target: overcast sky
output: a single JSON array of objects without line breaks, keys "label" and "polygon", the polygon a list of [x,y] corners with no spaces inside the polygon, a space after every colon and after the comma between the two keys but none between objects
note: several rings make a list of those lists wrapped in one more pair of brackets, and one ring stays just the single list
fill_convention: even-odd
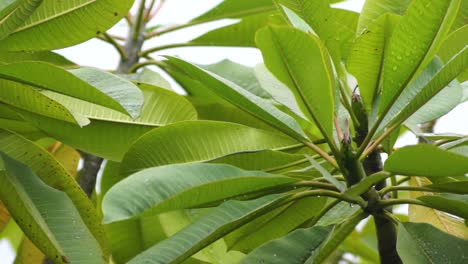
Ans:
[{"label": "overcast sky", "polygon": [[[199,47],[195,48],[184,48],[168,50],[158,53],[161,55],[177,55],[187,60],[197,63],[206,64],[213,63],[226,58],[246,65],[253,66],[262,61],[261,54],[257,50],[249,48],[218,48],[208,47],[206,48]],[[78,64],[96,67],[106,69],[115,69],[118,62],[118,55],[112,47],[105,43],[99,40],[91,40],[82,44],[69,48],[57,51]],[[158,17],[157,23],[162,24],[178,24],[189,20],[221,2],[223,0],[168,0]],[[464,103],[439,120],[435,128],[437,133],[449,132],[463,134],[468,134],[468,103]],[[189,40],[207,31],[221,25],[212,23],[195,27],[172,34],[150,41],[145,47],[152,46],[156,44],[165,44],[181,42]],[[5,264],[12,263],[14,258],[9,244],[4,241],[0,241],[0,263]],[[333,6],[339,8],[347,9],[359,12],[364,4],[364,0],[351,0]],[[416,138],[412,134],[407,133],[398,141],[397,146],[412,144],[416,143]],[[126,28],[124,22],[118,24],[111,29],[112,34],[123,36],[126,34]],[[227,20],[220,24],[227,24],[235,22],[233,20]]]}]

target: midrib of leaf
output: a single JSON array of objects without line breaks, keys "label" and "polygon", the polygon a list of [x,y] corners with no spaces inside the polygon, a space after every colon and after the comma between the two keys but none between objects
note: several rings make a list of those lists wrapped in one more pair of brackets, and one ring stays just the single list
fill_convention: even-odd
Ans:
[{"label": "midrib of leaf", "polygon": [[68,14],[85,7],[94,3],[98,1],[99,0],[90,0],[90,1],[74,7],[75,8],[68,9],[61,12],[57,13],[52,16],[49,16],[45,18],[47,19],[42,19],[35,22],[27,25],[23,27],[20,27],[12,33],[12,34],[20,32],[28,29],[35,26],[48,22],[60,17],[60,16]]},{"label": "midrib of leaf", "polygon": [[[325,130],[320,124],[315,116],[313,111],[310,108],[307,102],[298,82],[294,76],[291,71],[291,68],[286,58],[285,59],[285,55],[284,51],[278,41],[278,38],[273,30],[270,30],[275,41],[274,43],[277,48],[280,52],[279,53],[282,61],[286,66],[288,75],[291,80],[292,80],[295,87],[304,105],[307,109],[309,113],[309,114],[313,119],[315,123],[320,130],[323,135],[326,139],[330,146],[331,147],[333,148],[333,142],[329,137],[328,133]],[[327,73],[327,77],[330,81],[329,77],[330,75],[328,71],[327,67],[324,67]],[[322,57],[322,62],[325,66],[327,64],[323,61]],[[323,55],[321,51],[321,55]]]}]

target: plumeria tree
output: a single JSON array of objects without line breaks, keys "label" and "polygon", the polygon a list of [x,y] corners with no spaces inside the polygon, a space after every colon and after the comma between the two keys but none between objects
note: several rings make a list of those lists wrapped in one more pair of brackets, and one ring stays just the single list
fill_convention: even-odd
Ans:
[{"label": "plumeria tree", "polygon": [[[84,0],[77,1],[27,0],[8,0],[0,5],[0,236],[12,241],[16,249],[16,263],[266,263],[463,263],[467,261],[468,240],[468,152],[466,135],[432,133],[434,121],[467,99],[467,2],[460,0],[367,0],[360,14],[331,7],[332,0],[227,0],[186,23],[175,25],[158,25],[158,15],[166,0],[151,0],[134,1]],[[251,68],[226,60],[210,65],[198,65],[172,56],[154,57],[168,49],[192,46],[255,47],[263,54],[263,63]],[[118,50],[120,64],[111,72],[78,65],[57,54],[53,50],[77,44],[96,37]],[[227,19],[235,19],[234,23],[207,32],[189,41],[156,46],[144,45],[148,40],[204,23]],[[421,143],[396,149],[395,142],[405,130],[415,134]],[[124,37],[112,35],[106,31],[121,19],[127,20],[128,34]],[[186,91],[184,95],[174,93],[170,82],[147,66],[156,66]],[[394,208],[409,204],[408,214],[395,213]],[[96,176],[101,169],[103,178],[96,184]],[[381,156],[388,153],[388,158],[383,164]]]}]

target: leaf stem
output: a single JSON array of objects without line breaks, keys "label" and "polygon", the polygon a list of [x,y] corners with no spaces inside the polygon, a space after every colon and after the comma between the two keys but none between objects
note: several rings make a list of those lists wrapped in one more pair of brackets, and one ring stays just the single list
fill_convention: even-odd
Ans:
[{"label": "leaf stem", "polygon": [[390,199],[386,200],[380,200],[378,203],[379,207],[382,208],[388,207],[393,205],[406,204],[411,204],[424,206],[428,207],[427,206],[424,202],[414,199]]},{"label": "leaf stem", "polygon": [[310,148],[316,152],[335,167],[335,168],[339,168],[339,167],[335,159],[333,158],[327,153],[321,149],[316,145],[313,143],[306,141],[303,142],[303,143]]},{"label": "leaf stem", "polygon": [[121,45],[115,40],[113,36],[112,36],[107,33],[103,33],[102,36],[98,36],[98,39],[102,40],[111,45],[116,49],[119,54],[121,58],[121,60],[126,60],[127,58],[127,56],[124,50],[122,45]]},{"label": "leaf stem", "polygon": [[330,197],[334,198],[354,204],[356,204],[364,208],[368,205],[367,204],[361,197],[353,197],[348,195],[342,194],[338,192],[326,190],[307,190],[294,194],[292,198],[293,199],[300,199],[306,197],[317,196],[321,196]]},{"label": "leaf stem", "polygon": [[382,196],[389,192],[406,191],[411,191],[430,192],[438,192],[435,189],[427,187],[408,186],[388,186],[379,191],[379,194]]},{"label": "leaf stem", "polygon": [[139,37],[140,31],[140,30],[143,25],[145,10],[145,6],[146,0],[140,0],[140,4],[138,10],[135,23],[135,31],[133,32],[132,39],[135,41],[137,41]]}]

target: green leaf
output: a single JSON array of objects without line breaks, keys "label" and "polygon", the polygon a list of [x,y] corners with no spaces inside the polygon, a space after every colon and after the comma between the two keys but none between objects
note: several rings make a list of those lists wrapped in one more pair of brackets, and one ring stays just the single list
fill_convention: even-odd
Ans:
[{"label": "green leaf", "polygon": [[394,102],[413,77],[418,70],[425,67],[439,47],[441,42],[446,35],[452,23],[461,0],[446,0],[442,1],[420,0],[413,1],[393,32],[389,45],[388,51],[385,55],[384,62],[382,95],[379,107],[379,113],[385,113]]},{"label": "green leaf", "polygon": [[285,153],[280,151],[264,150],[263,151],[243,153],[239,153],[228,155],[208,162],[213,163],[229,164],[243,169],[250,170],[259,170],[268,172],[281,170],[286,168],[307,163],[307,161],[303,155]]},{"label": "green leaf", "polygon": [[453,193],[462,194],[468,194],[468,181],[456,181],[454,182],[440,183],[428,185],[425,187],[433,188],[440,191]]},{"label": "green leaf", "polygon": [[35,126],[49,136],[76,148],[91,154],[115,161],[121,161],[124,155],[128,150],[134,141],[147,132],[155,128],[154,126],[141,125],[97,120],[93,120],[90,124],[84,127],[80,128],[73,124],[23,111],[21,114],[27,121]]},{"label": "green leaf", "polygon": [[[444,62],[448,62],[458,51],[462,50],[468,41],[468,25],[464,25],[464,26],[451,33],[445,40],[439,50],[438,55]],[[463,82],[468,81],[468,71],[466,68],[457,78],[458,81]],[[463,4],[467,7],[466,9],[468,10],[468,4]]]},{"label": "green leaf", "polygon": [[[419,76],[414,79],[402,93],[392,106],[387,113],[380,126],[380,130],[389,125],[406,120],[422,107],[455,79],[467,66],[468,56],[468,48],[466,46],[460,51],[446,64],[441,68],[440,62],[436,57]],[[452,85],[453,89],[457,89],[457,86]]]},{"label": "green leaf", "polygon": [[384,53],[392,31],[395,24],[397,24],[399,17],[394,15],[386,14],[388,15],[383,15],[368,27],[356,40],[350,51],[350,53],[347,59],[347,70],[357,79],[359,86],[359,91],[368,114],[372,112],[374,101],[379,91],[383,62]]},{"label": "green leaf", "polygon": [[6,37],[13,31],[24,23],[24,22],[35,10],[42,2],[42,0],[17,0],[12,4],[11,4],[4,9],[0,9],[0,41]]},{"label": "green leaf", "polygon": [[358,183],[354,185],[344,193],[353,196],[360,195],[364,193],[370,189],[373,186],[391,176],[389,173],[382,171],[373,174],[367,177],[366,177]]},{"label": "green leaf", "polygon": [[282,27],[268,27],[261,30],[257,33],[257,44],[262,52],[266,66],[278,79],[289,87],[294,94],[300,108],[320,129],[323,135],[327,138],[329,142],[333,142],[333,94],[335,82],[330,60],[326,49],[317,37],[303,32],[297,29]]},{"label": "green leaf", "polygon": [[65,193],[73,203],[85,223],[101,245],[107,257],[107,243],[103,228],[101,224],[101,220],[98,216],[92,203],[84,193],[72,176],[68,174],[65,168],[48,152],[43,148],[36,144],[20,136],[5,130],[0,129],[0,151],[17,160],[25,164],[29,164],[34,173],[46,184]]},{"label": "green leaf", "polygon": [[[355,31],[359,16],[357,13],[341,9],[330,8],[328,1],[290,0],[274,0],[288,9],[289,9],[288,13],[293,12],[310,26],[311,29],[316,33],[327,48],[333,58],[336,68],[340,67],[341,60],[346,58],[355,37]],[[296,22],[290,21],[297,25],[297,18]],[[291,15],[287,15],[291,20]]]},{"label": "green leaf", "polygon": [[461,1],[460,7],[457,14],[456,18],[452,26],[451,30],[452,32],[467,24],[468,10],[468,3],[465,1]]},{"label": "green leaf", "polygon": [[323,263],[328,257],[332,253],[333,253],[346,238],[355,228],[358,223],[369,215],[361,210],[359,210],[351,216],[340,224],[334,227],[331,233],[327,239],[320,246],[316,253],[311,256],[312,264],[318,264]]},{"label": "green leaf", "polygon": [[253,68],[245,66],[229,60],[225,59],[217,63],[208,65],[199,65],[200,67],[226,79],[231,81],[241,87],[247,90],[253,94],[260,97],[265,98],[270,98],[269,94],[263,89],[257,79]]},{"label": "green leaf", "polygon": [[289,233],[309,219],[314,217],[318,214],[325,204],[327,199],[324,197],[308,197],[294,202],[281,208],[279,208],[243,226],[225,237],[226,242],[230,248],[244,252],[249,252],[263,244],[271,240],[279,238]]},{"label": "green leaf", "polygon": [[122,162],[121,174],[125,175],[129,175],[142,169],[164,165],[178,163],[186,163],[212,160],[230,154],[242,152],[250,152],[271,149],[271,150],[286,148],[292,145],[297,145],[296,141],[280,134],[247,127],[242,125],[232,123],[209,121],[186,121],[155,129],[139,138],[132,146],[126,154]]},{"label": "green leaf", "polygon": [[463,218],[468,220],[468,202],[461,200],[457,200],[440,196],[429,195],[427,196],[420,196],[416,198],[429,206],[435,209],[449,213]]},{"label": "green leaf", "polygon": [[209,73],[191,64],[170,56],[169,61],[168,60],[169,65],[186,73],[187,75],[201,83],[213,93],[217,96],[225,100],[243,110],[255,116],[281,131],[298,139],[306,139],[307,137],[302,130],[297,122],[293,118],[279,110],[272,104],[268,101],[258,97],[250,93],[244,89],[218,76]]},{"label": "green leaf", "polygon": [[405,263],[415,263],[419,264],[430,263],[464,263],[468,258],[465,254],[468,247],[468,240],[457,238],[440,231],[432,226],[427,224],[409,223],[404,223],[399,226],[397,246],[398,253]]},{"label": "green leaf", "polygon": [[[115,263],[125,263],[140,253],[167,237],[164,231],[160,220],[160,216],[151,216],[147,217],[141,217],[112,223],[105,225],[106,231],[107,234],[111,243],[112,253],[112,257]],[[179,219],[170,219],[174,221]]]},{"label": "green leaf", "polygon": [[[142,106],[141,111],[138,118],[134,119],[126,115],[108,108],[73,98],[59,94],[50,92],[43,92],[41,93],[60,103],[72,111],[93,120],[99,120],[122,123],[129,124],[151,126],[161,126],[185,120],[194,120],[198,117],[196,111],[186,98],[166,89],[157,87],[142,83],[138,85],[143,95],[145,103]],[[127,91],[123,85],[121,91]],[[141,100],[134,100],[137,102]],[[143,97],[141,101],[143,103]]]},{"label": "green leaf", "polygon": [[65,68],[70,68],[77,67],[77,65],[64,57],[56,53],[49,51],[44,51],[29,53],[31,52],[14,52],[0,51],[0,64],[7,64],[20,62],[27,61],[38,61],[45,62]]},{"label": "green leaf", "polygon": [[229,201],[212,210],[207,214],[169,238],[159,243],[147,250],[137,256],[128,263],[132,264],[137,263],[180,263],[203,248],[235,229],[280,205],[290,196],[282,194],[276,194],[249,201]]},{"label": "green leaf", "polygon": [[[430,207],[415,205],[409,205],[408,211],[409,221],[414,222],[425,223],[430,224],[438,229],[451,235],[459,237],[464,239],[468,239],[468,230],[465,225],[463,219],[448,214],[443,211],[436,210]],[[427,186],[430,182],[425,178],[418,178],[414,177],[410,179],[409,184],[411,186]],[[414,192],[409,192],[409,197],[414,199],[422,196],[426,196],[432,193],[424,192],[416,192],[412,191]],[[463,187],[462,183],[458,186]],[[467,189],[464,189],[466,193]]]},{"label": "green leaf", "polygon": [[0,85],[3,89],[0,89],[0,102],[4,103],[19,109],[29,111],[41,115],[75,124],[82,126],[89,124],[89,120],[82,116],[76,114],[70,111],[63,106],[51,99],[45,96],[33,87],[16,82],[0,79]]},{"label": "green leaf", "polygon": [[125,219],[140,215],[150,215],[168,211],[197,207],[202,205],[216,203],[222,200],[264,190],[272,189],[289,185],[297,180],[292,178],[255,171],[245,171],[228,165],[216,164],[186,164],[170,165],[147,169],[132,175],[121,181],[111,188],[103,199],[104,221],[108,223]]},{"label": "green leaf", "polygon": [[212,9],[201,15],[193,19],[192,22],[204,22],[216,20],[226,18],[240,18],[254,14],[271,11],[275,10],[275,6],[272,0],[259,0],[255,1],[245,0],[225,0]]},{"label": "green leaf", "polygon": [[274,132],[281,132],[254,116],[228,103],[224,104],[220,103],[203,102],[198,102],[198,100],[193,97],[191,102],[196,109],[198,114],[198,120],[206,120],[221,121],[242,124],[251,127]]},{"label": "green leaf", "polygon": [[66,70],[50,64],[41,62],[19,62],[15,63],[0,66],[0,78],[53,91],[80,99],[114,109],[121,112],[128,113],[133,119],[139,116],[141,107],[143,104],[143,96],[136,86],[130,82],[109,73],[95,69],[85,67],[76,69]]},{"label": "green leaf", "polygon": [[402,0],[398,1],[390,0],[366,0],[360,15],[358,24],[357,29],[357,34],[363,34],[364,30],[369,28],[379,18],[386,13],[390,13],[398,15],[403,15],[411,2],[411,0]]},{"label": "green leaf", "polygon": [[50,187],[45,184],[27,167],[23,164],[14,160],[2,153],[1,154],[6,171],[0,173],[0,195],[2,200],[27,236],[51,259],[57,263],[105,263],[106,258],[103,254],[98,243],[86,226],[72,202],[66,194]]},{"label": "green leaf", "polygon": [[322,263],[339,245],[350,232],[354,230],[356,224],[366,216],[362,213],[358,213],[339,226],[335,226],[331,231],[330,227],[315,226],[307,229],[299,229],[282,238],[266,243],[249,254],[241,263],[289,263],[294,264],[317,263]]},{"label": "green leaf", "polygon": [[80,0],[71,2],[67,1],[60,2],[45,0],[35,11],[21,26],[17,28],[6,38],[0,41],[0,50],[15,51],[32,51],[58,49],[74,45],[83,42],[104,32],[119,21],[122,17],[126,16],[134,1],[130,0],[122,0],[117,2],[110,0]]},{"label": "green leaf", "polygon": [[412,176],[439,177],[450,176],[461,176],[468,172],[468,157],[453,153],[436,147],[431,145],[423,144],[419,145],[404,147],[395,151],[387,160],[384,166],[384,170],[396,174]]},{"label": "green leaf", "polygon": [[241,264],[260,263],[279,264],[283,263],[294,264],[306,264],[312,254],[313,255],[329,236],[332,229],[331,227],[324,227],[318,226],[306,229],[298,229],[282,238],[274,240],[265,244],[253,251],[245,258],[241,262]]},{"label": "green leaf", "polygon": [[405,123],[408,126],[417,126],[417,124],[421,124],[435,120],[443,116],[448,113],[456,107],[461,103],[462,103],[461,99],[463,96],[463,90],[462,86],[457,82],[459,81],[454,80],[433,97],[417,111],[406,120]]},{"label": "green leaf", "polygon": [[267,25],[271,16],[277,12],[269,12],[250,16],[244,18],[238,22],[231,25],[225,26],[208,32],[188,42],[188,44],[208,46],[223,46],[246,47],[255,47],[255,34],[257,30]]},{"label": "green leaf", "polygon": [[[44,94],[58,101],[72,110],[85,116],[92,118],[92,122],[88,125],[80,129],[72,124],[26,112],[20,112],[25,119],[48,135],[76,148],[101,157],[115,161],[121,161],[125,153],[130,147],[132,143],[142,135],[158,126],[166,125],[180,121],[196,119],[197,113],[191,104],[183,97],[165,89],[143,84],[139,86],[143,92],[145,100],[140,117],[134,120],[127,116],[116,111],[74,99],[49,92]],[[106,130],[106,134],[101,132]]]}]

